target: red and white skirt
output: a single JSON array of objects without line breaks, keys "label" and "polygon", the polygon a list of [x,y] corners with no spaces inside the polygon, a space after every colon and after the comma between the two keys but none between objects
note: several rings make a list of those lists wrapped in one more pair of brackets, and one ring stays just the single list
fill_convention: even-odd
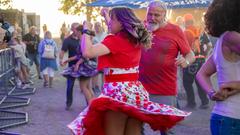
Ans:
[{"label": "red and white skirt", "polygon": [[104,117],[106,112],[110,110],[124,113],[130,117],[132,117],[150,125],[153,130],[159,130],[164,131],[169,129],[174,126],[178,122],[182,120],[191,113],[185,112],[168,105],[155,103],[150,101],[148,94],[141,83],[137,80],[138,78],[138,67],[133,68],[122,69],[118,68],[109,68],[104,70],[105,77],[105,81],[101,95],[97,98],[93,100],[89,106],[83,111],[79,115],[75,120],[71,122],[68,126],[74,134],[79,135],[105,135],[104,130]]}]

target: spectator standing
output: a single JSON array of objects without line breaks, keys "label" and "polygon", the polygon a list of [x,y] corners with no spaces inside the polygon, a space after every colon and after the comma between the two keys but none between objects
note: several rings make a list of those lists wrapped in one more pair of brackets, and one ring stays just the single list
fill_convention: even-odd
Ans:
[{"label": "spectator standing", "polygon": [[[240,8],[240,0],[214,0],[208,9],[205,15],[205,22],[207,31],[214,37],[219,37],[212,54],[201,68],[197,74],[197,79],[199,83],[203,88],[203,89],[208,95],[211,100],[216,101],[212,111],[210,122],[211,134],[214,135],[240,135],[240,110],[239,106],[240,102],[240,18]],[[211,76],[217,72],[217,77],[219,88],[217,89],[213,87],[211,80]],[[220,22],[228,22],[226,23],[218,23]]]},{"label": "spectator standing", "polygon": [[191,109],[196,107],[195,94],[194,96],[193,82],[195,82],[198,90],[198,95],[201,101],[200,109],[207,109],[209,106],[209,100],[207,96],[204,92],[201,87],[195,79],[196,74],[199,69],[200,69],[206,58],[209,50],[210,50],[211,46],[210,40],[208,38],[206,34],[202,33],[202,35],[200,38],[200,33],[198,29],[194,25],[194,19],[192,15],[193,14],[185,14],[184,17],[185,26],[185,30],[184,33],[187,39],[190,46],[195,54],[195,62],[191,65],[190,66],[183,69],[183,82],[184,88],[186,92],[187,96],[187,103],[186,107]]},{"label": "spectator standing", "polygon": [[40,42],[38,50],[39,53],[41,58],[40,63],[40,70],[42,73],[44,78],[44,82],[43,86],[45,87],[50,86],[48,87],[52,88],[54,76],[54,71],[56,71],[58,69],[56,60],[57,58],[57,46],[56,42],[52,39],[52,35],[50,31],[46,31],[44,35],[44,39]]},{"label": "spectator standing", "polygon": [[35,63],[37,74],[39,79],[42,79],[40,72],[40,65],[39,65],[40,63],[39,58],[40,60],[38,53],[38,46],[40,42],[40,38],[38,34],[37,33],[37,28],[35,26],[31,26],[33,27],[30,27],[29,33],[27,33],[27,34],[23,36],[23,42],[26,44],[27,56],[30,60],[32,66],[34,62]]},{"label": "spectator standing", "polygon": [[[152,44],[153,42],[152,48],[147,50],[143,50],[139,67],[140,67],[140,75],[139,79],[150,95],[149,96],[151,101],[163,104],[171,105],[172,106],[176,106],[177,102],[176,100],[177,92],[177,66],[184,68],[190,65],[194,60],[194,55],[189,46],[183,32],[179,26],[167,22],[166,14],[167,10],[165,3],[158,1],[154,1],[149,4],[147,11],[147,18],[146,25],[148,30],[152,31],[153,37]],[[178,58],[179,51],[181,55]],[[162,134],[167,134],[166,132],[162,132]]]},{"label": "spectator standing", "polygon": [[68,27],[67,29],[66,24],[65,21],[62,25],[62,27],[60,29],[60,38],[63,44],[64,39],[67,37],[68,31]]},{"label": "spectator standing", "polygon": [[9,45],[10,47],[14,49],[15,58],[16,70],[17,76],[17,80],[21,80],[19,81],[17,81],[17,86],[20,88],[25,89],[29,87],[30,87],[29,72],[30,65],[29,60],[26,56],[26,45],[22,42],[22,38],[21,34],[17,33],[17,31],[14,31],[13,34],[11,41]]},{"label": "spectator standing", "polygon": [[[80,44],[81,32],[77,30],[80,25],[79,23],[72,23],[71,28],[72,34],[63,40],[63,42],[61,50],[59,54],[59,62],[61,66],[62,66],[66,65],[64,63],[63,57],[64,59],[65,52],[68,52],[68,58],[72,57],[77,55],[77,49],[80,48]],[[66,110],[69,110],[72,104],[73,100],[73,89],[76,77],[68,76],[67,78],[67,82],[66,99]],[[72,61],[71,60],[68,64],[68,67],[71,67],[77,63],[77,59]]]}]

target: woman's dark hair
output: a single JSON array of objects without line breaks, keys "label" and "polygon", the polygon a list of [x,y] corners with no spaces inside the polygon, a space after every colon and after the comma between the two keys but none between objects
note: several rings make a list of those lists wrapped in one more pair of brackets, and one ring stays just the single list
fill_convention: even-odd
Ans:
[{"label": "woman's dark hair", "polygon": [[218,37],[226,31],[233,31],[240,32],[240,0],[214,0],[208,9],[204,17],[205,17],[206,30],[209,34],[213,36]]},{"label": "woman's dark hair", "polygon": [[144,26],[142,22],[138,19],[131,9],[126,7],[114,7],[109,13],[109,14],[111,18],[115,15],[117,20],[122,24],[124,31],[127,31],[129,34],[129,40],[133,41],[139,45],[144,47],[145,48],[150,48],[151,46],[151,42],[152,38],[151,35]]}]

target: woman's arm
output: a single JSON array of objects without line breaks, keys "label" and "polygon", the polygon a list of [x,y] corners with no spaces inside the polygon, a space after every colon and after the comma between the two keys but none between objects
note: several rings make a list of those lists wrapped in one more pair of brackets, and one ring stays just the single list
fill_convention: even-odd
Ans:
[{"label": "woman's arm", "polygon": [[201,87],[203,88],[206,93],[209,93],[213,88],[210,77],[216,72],[216,70],[215,65],[213,61],[213,56],[210,56],[208,60],[204,63],[198,72],[196,76],[196,78]]},{"label": "woman's arm", "polygon": [[234,82],[229,82],[225,83],[220,87],[224,88],[228,88],[228,87],[232,89],[235,89],[240,91],[240,81],[232,81]]},{"label": "woman's arm", "polygon": [[226,98],[226,94],[221,91],[216,92],[213,87],[211,80],[210,76],[211,77],[216,71],[216,67],[215,64],[213,60],[213,56],[211,55],[209,58],[203,65],[198,72],[196,76],[196,78],[198,82],[203,89],[208,95],[211,100],[215,100],[217,101],[224,100]]},{"label": "woman's arm", "polygon": [[220,89],[222,91],[226,91],[227,93],[227,97],[234,95],[240,92],[240,81],[231,81],[233,82],[228,82],[221,84]]},{"label": "woman's arm", "polygon": [[[110,53],[110,51],[106,46],[101,43],[99,43],[95,45],[92,44],[91,36],[85,33],[83,33],[81,43],[81,48],[83,56],[83,57],[88,58],[94,58],[99,56],[106,55],[106,54]],[[91,27],[91,23],[85,21],[83,25],[84,30],[90,30]]]},{"label": "woman's arm", "polygon": [[[91,41],[91,36],[86,34],[87,33],[83,33],[81,43],[81,48],[83,56],[83,57],[88,58],[93,58],[110,53],[110,50],[104,45],[100,43],[97,44],[93,46],[92,39]],[[109,12],[108,8],[102,8],[101,13],[102,16],[104,17],[106,25],[108,26],[109,20],[110,22]],[[90,30],[91,28],[91,23],[85,21],[83,25],[83,29],[86,30],[86,29]]]},{"label": "woman's arm", "polygon": [[101,13],[100,14],[104,17],[105,21],[105,24],[108,26],[110,20],[109,13],[109,8],[104,7],[104,8],[101,9]]},{"label": "woman's arm", "polygon": [[82,37],[81,44],[81,48],[83,56],[83,57],[88,58],[93,58],[103,55],[110,53],[110,50],[104,45],[100,43],[99,43],[95,45],[93,45],[89,35],[85,34],[83,34]]}]

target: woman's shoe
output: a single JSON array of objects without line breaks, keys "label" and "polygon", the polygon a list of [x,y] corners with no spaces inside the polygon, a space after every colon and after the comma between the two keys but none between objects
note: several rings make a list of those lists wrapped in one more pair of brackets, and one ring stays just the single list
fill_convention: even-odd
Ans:
[{"label": "woman's shoe", "polygon": [[48,86],[48,82],[44,82],[43,86],[46,87]]}]

